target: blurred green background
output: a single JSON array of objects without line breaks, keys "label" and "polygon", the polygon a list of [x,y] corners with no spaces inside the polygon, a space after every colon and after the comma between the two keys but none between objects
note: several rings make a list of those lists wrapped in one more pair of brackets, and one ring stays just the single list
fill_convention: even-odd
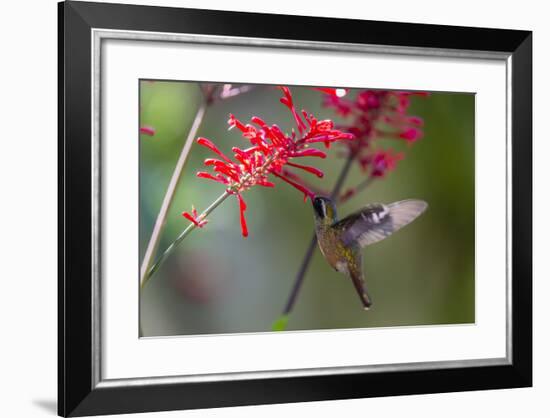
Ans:
[{"label": "blurred green background", "polygon": [[[349,279],[330,268],[317,249],[286,329],[293,330],[470,323],[475,321],[474,238],[474,94],[432,93],[428,98],[413,98],[408,114],[424,118],[424,137],[410,147],[400,141],[390,140],[393,149],[405,152],[405,157],[387,177],[374,181],[368,189],[338,208],[341,218],[370,202],[390,202],[407,198],[425,199],[429,204],[429,210],[413,223],[386,240],[363,250],[366,282],[374,303],[370,311],[364,311]],[[250,235],[246,240],[241,235],[237,199],[231,197],[212,213],[208,226],[189,235],[139,294],[142,336],[158,336],[270,331],[272,323],[282,312],[313,230],[313,215],[310,202],[304,203],[299,191],[277,180],[275,189],[256,187],[244,194],[248,207],[247,218]],[[140,264],[168,183],[203,93],[196,82],[142,82],[140,86],[140,124],[154,126],[155,136],[140,135]],[[282,92],[270,86],[257,86],[253,90],[217,103],[209,107],[198,134],[208,138],[230,156],[232,146],[247,146],[237,129],[228,132],[226,122],[230,112],[245,123],[254,114],[289,131],[294,125],[287,109],[278,102]],[[203,160],[214,155],[205,148],[194,143],[160,242],[159,253],[163,251],[189,223],[181,214],[195,206],[200,212],[223,192],[223,185],[195,177],[196,172],[203,169]],[[322,107],[322,93],[303,87],[291,87],[297,109],[305,108],[320,119],[329,118],[339,122],[333,110]],[[326,160],[307,159],[326,173],[322,180],[306,174],[311,181],[325,189],[331,189],[344,162],[336,147],[332,147]],[[345,185],[353,186],[365,177],[355,165]]]}]

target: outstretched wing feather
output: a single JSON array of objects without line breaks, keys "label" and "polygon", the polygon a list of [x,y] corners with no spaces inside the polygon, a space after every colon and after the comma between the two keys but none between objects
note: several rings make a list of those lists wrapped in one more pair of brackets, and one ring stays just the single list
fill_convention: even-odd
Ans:
[{"label": "outstretched wing feather", "polygon": [[362,247],[376,243],[384,239],[411,222],[424,212],[428,206],[426,202],[419,200],[410,199],[393,203],[388,205],[376,204],[369,205],[357,212],[352,214],[338,222],[336,226],[342,228],[342,242],[348,246],[356,243]]}]

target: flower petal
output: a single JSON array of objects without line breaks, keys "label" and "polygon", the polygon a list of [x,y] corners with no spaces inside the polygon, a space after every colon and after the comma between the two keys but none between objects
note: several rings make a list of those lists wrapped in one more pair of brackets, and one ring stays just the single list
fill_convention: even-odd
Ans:
[{"label": "flower petal", "polygon": [[245,217],[244,214],[247,208],[247,206],[245,202],[240,193],[236,195],[239,201],[240,219],[242,234],[245,239],[248,235],[248,230]]},{"label": "flower petal", "polygon": [[140,128],[140,133],[143,134],[150,136],[154,136],[156,132],[155,128],[150,126],[143,126],[141,127]]},{"label": "flower petal", "polygon": [[297,164],[291,162],[287,162],[287,164],[293,167],[298,168],[313,174],[320,178],[322,178],[324,175],[323,171],[320,170],[314,167]]},{"label": "flower petal", "polygon": [[200,137],[197,139],[197,143],[204,146],[208,148],[224,159],[224,161],[231,163],[231,160],[220,151],[215,145],[213,145],[215,144],[206,138]]},{"label": "flower petal", "polygon": [[314,193],[312,192],[304,186],[282,175],[275,172],[272,172],[272,174],[291,185],[303,193],[304,193],[304,200],[305,202],[309,196],[310,200],[314,198]]}]

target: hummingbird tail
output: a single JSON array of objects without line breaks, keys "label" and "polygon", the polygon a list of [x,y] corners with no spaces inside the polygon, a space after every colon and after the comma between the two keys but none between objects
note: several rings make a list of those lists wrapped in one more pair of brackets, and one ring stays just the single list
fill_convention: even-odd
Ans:
[{"label": "hummingbird tail", "polygon": [[372,302],[365,287],[365,284],[361,273],[356,271],[354,269],[350,269],[350,276],[359,297],[362,303],[365,310],[369,310],[369,309],[372,304]]}]

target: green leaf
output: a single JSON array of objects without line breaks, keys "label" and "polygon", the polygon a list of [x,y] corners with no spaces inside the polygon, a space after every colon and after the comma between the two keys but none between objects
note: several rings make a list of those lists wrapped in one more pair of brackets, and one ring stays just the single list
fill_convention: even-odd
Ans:
[{"label": "green leaf", "polygon": [[286,327],[289,319],[288,315],[283,315],[278,318],[272,323],[272,330],[275,331],[282,331],[286,330]]}]

